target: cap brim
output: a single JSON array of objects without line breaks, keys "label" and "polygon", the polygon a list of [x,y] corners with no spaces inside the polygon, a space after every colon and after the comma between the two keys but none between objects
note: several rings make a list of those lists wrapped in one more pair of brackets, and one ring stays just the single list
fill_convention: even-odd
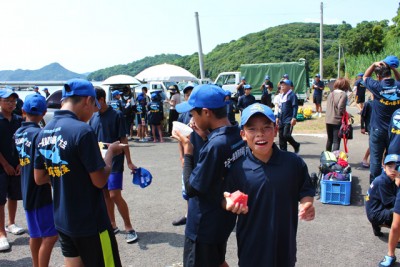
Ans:
[{"label": "cap brim", "polygon": [[188,112],[195,108],[196,107],[191,106],[188,102],[183,102],[185,103],[181,103],[177,105],[176,104],[176,109],[178,113],[183,113]]},{"label": "cap brim", "polygon": [[100,110],[101,108],[101,106],[96,97],[95,99],[95,103],[98,109]]},{"label": "cap brim", "polygon": [[13,95],[17,98],[19,98],[18,94],[14,92],[10,92],[12,93],[4,93],[2,96],[0,93],[0,97],[3,98],[7,98]]},{"label": "cap brim", "polygon": [[241,121],[241,127],[243,127],[248,121],[251,117],[257,114],[261,114],[265,116],[267,118],[272,122],[274,123],[276,122],[276,118],[274,118],[276,117],[272,118],[269,116],[268,116],[264,113],[260,111],[258,111],[251,114],[251,115],[247,117],[244,121]]}]

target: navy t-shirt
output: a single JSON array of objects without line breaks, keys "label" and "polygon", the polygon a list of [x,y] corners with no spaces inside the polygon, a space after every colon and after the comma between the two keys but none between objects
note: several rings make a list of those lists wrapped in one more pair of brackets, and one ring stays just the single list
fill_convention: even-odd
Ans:
[{"label": "navy t-shirt", "polygon": [[371,129],[378,129],[386,131],[388,130],[390,121],[392,115],[400,106],[400,82],[395,80],[391,78],[380,81],[376,81],[370,77],[365,78],[365,85],[374,96],[374,107],[372,111],[370,125]]},{"label": "navy t-shirt", "polygon": [[244,95],[239,98],[238,103],[238,107],[241,111],[245,109],[247,107],[256,102],[256,101],[254,96],[250,94],[251,95]]},{"label": "navy t-shirt", "polygon": [[355,82],[354,86],[357,87],[356,95],[359,96],[364,96],[366,92],[366,87],[365,87],[363,79],[359,79]]},{"label": "navy t-shirt", "polygon": [[23,204],[25,210],[32,210],[41,208],[52,203],[52,196],[50,184],[38,185],[35,183],[33,171],[34,169],[34,156],[36,144],[36,138],[41,129],[39,125],[33,122],[22,122],[22,125],[15,134],[15,142],[17,151],[18,151],[21,168],[21,184]]},{"label": "navy t-shirt", "polygon": [[298,102],[296,94],[292,91],[293,92],[288,93],[286,101],[282,100],[284,99],[284,95],[281,96],[281,100],[280,113],[278,114],[279,120],[279,125],[288,124],[291,122],[292,118],[296,118],[297,116],[298,106]]},{"label": "navy t-shirt", "polygon": [[[110,106],[104,113],[97,112],[93,114],[92,118],[90,119],[89,124],[93,129],[97,136],[98,142],[108,143],[112,143],[119,140],[126,135],[125,126],[124,120],[122,112],[115,110]],[[112,173],[122,173],[124,169],[124,152],[112,158]]]},{"label": "navy t-shirt", "polygon": [[[273,83],[270,81],[267,82],[263,84],[262,95],[266,95],[270,94],[269,91],[269,90],[272,91],[273,89]],[[268,88],[267,86],[268,84]]]},{"label": "navy t-shirt", "polygon": [[60,110],[55,112],[54,117],[39,134],[37,138],[38,145],[35,154],[35,169],[45,169],[50,176],[53,188],[54,206],[54,218],[56,229],[61,232],[72,237],[81,237],[95,235],[111,227],[110,221],[107,212],[102,190],[93,185],[89,174],[104,168],[105,164],[100,151],[96,135],[92,128],[88,124],[78,120],[77,116],[73,113],[67,110]]},{"label": "navy t-shirt", "polygon": [[[0,136],[1,134],[0,143],[0,151],[9,164],[15,168],[19,163],[19,159],[14,140],[14,135],[17,129],[21,127],[22,119],[23,118],[19,116],[14,114],[13,113],[10,121],[6,118],[0,112]],[[0,163],[0,174],[5,172],[3,167]]]},{"label": "navy t-shirt", "polygon": [[315,196],[315,190],[311,183],[307,166],[303,160],[294,153],[282,151],[274,144],[273,153],[269,161],[265,163],[254,157],[249,147],[246,151],[246,155],[233,164],[226,179],[228,192],[234,192],[238,190],[248,195],[248,213],[244,215],[239,215],[237,224],[236,233],[238,245],[239,266],[294,266],[296,262],[296,240],[298,221],[298,209],[299,201],[304,197],[311,197]]},{"label": "navy t-shirt", "polygon": [[320,80],[318,83],[316,80],[314,80],[313,85],[317,85],[317,86],[322,89],[318,89],[314,88],[314,92],[313,95],[316,96],[322,96],[324,86],[325,86],[323,81]]},{"label": "navy t-shirt", "polygon": [[151,101],[151,102],[147,104],[148,116],[148,123],[151,124],[155,125],[159,125],[163,119],[163,104],[159,101]]},{"label": "navy t-shirt", "polygon": [[212,244],[221,244],[225,243],[234,227],[236,218],[234,214],[223,209],[221,205],[224,189],[224,177],[226,177],[230,165],[244,153],[244,142],[241,137],[239,127],[235,126],[225,126],[214,130],[208,135],[208,140],[201,149],[198,162],[191,174],[189,180],[192,187],[199,192],[199,195],[189,199],[188,214],[185,234],[187,238],[201,243]]},{"label": "navy t-shirt", "polygon": [[367,216],[370,221],[378,221],[382,220],[380,217],[382,211],[386,209],[390,209],[394,207],[396,196],[398,189],[394,182],[387,176],[385,172],[382,172],[382,174],[375,178],[371,184],[368,190],[365,204]]},{"label": "navy t-shirt", "polygon": [[400,154],[400,109],[397,109],[392,115],[388,131],[389,135],[389,141],[388,154]]}]

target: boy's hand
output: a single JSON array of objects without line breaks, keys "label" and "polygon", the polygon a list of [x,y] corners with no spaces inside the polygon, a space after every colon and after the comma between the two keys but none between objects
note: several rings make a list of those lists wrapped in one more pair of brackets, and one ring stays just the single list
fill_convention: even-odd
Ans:
[{"label": "boy's hand", "polygon": [[187,136],[182,135],[179,131],[180,130],[173,130],[172,133],[172,137],[178,140],[182,146],[183,148],[184,154],[188,154],[193,155],[193,145],[190,141],[189,137]]},{"label": "boy's hand", "polygon": [[113,156],[115,156],[124,152],[124,147],[129,145],[121,143],[119,142],[121,141],[117,141],[111,144],[103,143],[108,146],[107,153],[111,152]]},{"label": "boy's hand", "polygon": [[14,176],[16,175],[16,171],[7,161],[7,163],[3,165],[3,167],[5,171],[8,176]]},{"label": "boy's hand", "polygon": [[241,204],[237,203],[235,204],[230,197],[231,194],[228,192],[224,192],[224,198],[223,206],[226,210],[236,214],[246,214],[248,211],[248,206],[244,206]]},{"label": "boy's hand", "polygon": [[128,165],[128,167],[131,171],[132,174],[136,172],[134,171],[138,168],[131,162],[130,162],[126,164]]},{"label": "boy's hand", "polygon": [[299,210],[299,214],[298,215],[300,220],[310,221],[314,219],[315,217],[315,209],[312,202],[306,202],[301,204],[300,205]]},{"label": "boy's hand", "polygon": [[204,140],[206,140],[207,137],[210,132],[207,130],[205,130],[205,131],[199,128],[198,128],[193,119],[191,119],[189,123],[189,126]]}]

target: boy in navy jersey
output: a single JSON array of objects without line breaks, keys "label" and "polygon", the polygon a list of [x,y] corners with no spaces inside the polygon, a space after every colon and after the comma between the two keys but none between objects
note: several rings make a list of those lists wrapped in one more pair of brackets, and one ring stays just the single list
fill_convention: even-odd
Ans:
[{"label": "boy in navy jersey", "polygon": [[159,142],[164,142],[162,134],[161,124],[163,120],[163,104],[161,101],[161,97],[155,92],[154,91],[151,95],[151,100],[152,101],[147,104],[148,116],[148,122],[151,127],[153,138],[153,142],[157,142],[157,138],[156,131],[158,131],[158,135],[160,138]]},{"label": "boy in navy jersey", "polygon": [[[194,122],[194,128],[206,141],[199,153],[198,163],[194,167],[193,146],[188,137],[182,135],[176,130],[172,135],[182,143],[184,154],[184,165],[183,176],[186,193],[189,198],[188,214],[186,223],[183,262],[185,267],[204,266],[211,267],[228,266],[225,260],[226,246],[228,238],[235,224],[235,215],[222,209],[221,203],[224,185],[224,181],[230,166],[244,151],[244,143],[240,136],[240,129],[236,126],[232,126],[227,118],[225,98],[225,91],[219,87],[214,85],[205,84],[196,86],[193,90],[187,102],[176,105],[177,112],[181,113],[190,111]],[[210,130],[208,136],[203,134]]]},{"label": "boy in navy jersey", "polygon": [[122,152],[124,145],[117,142],[110,145],[103,161],[96,135],[91,126],[86,123],[100,107],[96,97],[95,89],[90,82],[80,79],[73,79],[66,82],[62,91],[62,100],[63,104],[60,110],[55,112],[54,117],[38,135],[35,156],[34,171],[35,181],[39,186],[51,182],[53,187],[54,222],[59,235],[60,243],[66,266],[121,266],[116,239],[107,212],[102,189],[106,185],[112,163],[112,158]]},{"label": "boy in navy jersey", "polygon": [[36,144],[36,138],[41,129],[38,123],[41,121],[47,110],[45,98],[38,94],[31,94],[26,97],[22,109],[26,119],[22,124],[15,134],[15,143],[19,156],[19,160],[21,167],[21,180],[23,204],[25,211],[30,238],[30,248],[33,262],[33,266],[48,266],[52,250],[58,237],[54,224],[51,187],[49,183],[42,185],[37,185],[34,180],[33,171],[34,156]]},{"label": "boy in navy jersey", "polygon": [[274,138],[278,132],[273,111],[267,106],[257,103],[248,107],[243,111],[241,119],[241,136],[247,143],[246,154],[233,164],[226,178],[227,190],[231,192],[238,190],[248,195],[248,207],[236,204],[229,199],[230,193],[225,193],[226,203],[222,203],[227,209],[239,214],[236,231],[239,261],[239,266],[267,266],[271,267],[290,266],[295,266],[296,260],[296,238],[298,218],[305,220],[313,220],[315,215],[313,200],[315,190],[311,183],[307,166],[303,160],[293,153],[280,150],[274,143]]}]

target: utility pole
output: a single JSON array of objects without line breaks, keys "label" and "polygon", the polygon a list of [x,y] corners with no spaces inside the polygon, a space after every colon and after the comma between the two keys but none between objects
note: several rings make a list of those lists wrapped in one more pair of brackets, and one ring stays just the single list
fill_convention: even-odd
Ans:
[{"label": "utility pole", "polygon": [[321,77],[321,81],[323,78],[323,2],[321,2],[320,7],[321,18],[320,21],[320,69],[319,73]]},{"label": "utility pole", "polygon": [[199,58],[200,76],[200,77],[202,81],[205,77],[204,69],[204,64],[202,48],[201,36],[200,29],[198,14],[198,12],[195,12],[195,16],[197,32],[198,42],[198,50]]},{"label": "utility pole", "polygon": [[338,69],[337,78],[340,78],[340,66],[341,52],[341,47],[339,42],[338,58]]}]

